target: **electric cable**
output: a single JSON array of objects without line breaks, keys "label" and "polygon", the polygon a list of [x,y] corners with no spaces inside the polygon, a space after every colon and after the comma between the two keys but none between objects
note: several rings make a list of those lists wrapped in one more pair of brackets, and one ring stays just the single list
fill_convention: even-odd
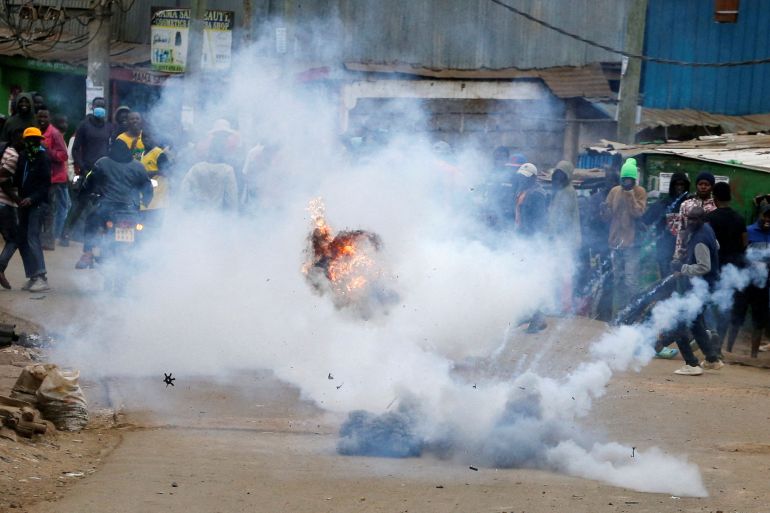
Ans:
[{"label": "electric cable", "polygon": [[589,39],[551,24],[532,15],[522,10],[512,6],[500,0],[488,0],[491,2],[531,21],[565,36],[579,41],[591,46],[625,57],[638,59],[646,62],[691,67],[734,67],[764,64],[770,63],[770,57],[765,58],[740,61],[714,62],[693,62],[661,58],[627,52]]}]

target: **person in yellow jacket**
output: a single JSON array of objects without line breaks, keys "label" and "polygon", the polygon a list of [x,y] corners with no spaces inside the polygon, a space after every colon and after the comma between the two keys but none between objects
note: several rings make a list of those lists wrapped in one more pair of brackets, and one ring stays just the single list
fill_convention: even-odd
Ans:
[{"label": "person in yellow jacket", "polygon": [[128,114],[127,122],[128,126],[126,131],[118,135],[116,139],[124,142],[132,153],[134,160],[141,161],[145,151],[145,142],[143,136],[143,121],[140,113],[133,111]]},{"label": "person in yellow jacket", "polygon": [[171,152],[168,146],[164,147],[156,146],[145,152],[141,160],[148,174],[153,181],[154,189],[153,201],[145,207],[143,205],[142,210],[154,210],[167,207],[168,201],[168,178],[164,172],[171,162]]}]

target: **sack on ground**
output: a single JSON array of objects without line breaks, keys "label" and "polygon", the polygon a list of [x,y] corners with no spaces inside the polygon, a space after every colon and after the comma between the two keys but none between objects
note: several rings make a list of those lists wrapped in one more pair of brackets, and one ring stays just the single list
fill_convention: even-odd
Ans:
[{"label": "sack on ground", "polygon": [[27,402],[36,408],[37,402],[37,391],[51,368],[55,367],[55,365],[49,364],[35,364],[26,366],[22,371],[13,387],[11,391],[10,397]]},{"label": "sack on ground", "polygon": [[52,422],[58,430],[75,431],[83,429],[88,422],[87,402],[79,383],[79,371],[64,371],[53,364],[48,371],[36,393],[38,407],[44,418]]}]

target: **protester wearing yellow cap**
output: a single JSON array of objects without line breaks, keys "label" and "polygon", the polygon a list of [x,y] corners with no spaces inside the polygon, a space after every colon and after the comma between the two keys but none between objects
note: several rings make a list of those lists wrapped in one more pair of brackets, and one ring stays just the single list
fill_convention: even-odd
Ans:
[{"label": "protester wearing yellow cap", "polygon": [[43,135],[38,127],[28,127],[22,132],[23,148],[19,155],[13,180],[19,196],[18,211],[19,222],[18,245],[28,282],[21,289],[32,292],[40,292],[49,290],[43,252],[40,235],[48,203],[48,193],[51,182],[51,169],[50,160],[42,144]]}]

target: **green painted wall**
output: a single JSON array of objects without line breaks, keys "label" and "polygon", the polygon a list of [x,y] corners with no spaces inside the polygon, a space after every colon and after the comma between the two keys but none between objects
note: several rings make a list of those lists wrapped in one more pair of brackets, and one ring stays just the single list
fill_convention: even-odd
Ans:
[{"label": "green painted wall", "polygon": [[754,222],[756,213],[753,203],[753,198],[761,194],[770,194],[770,173],[745,168],[733,165],[712,163],[671,155],[649,154],[645,156],[644,168],[645,172],[645,187],[650,191],[655,185],[650,177],[657,177],[662,172],[685,172],[692,182],[691,193],[695,188],[694,180],[700,171],[707,170],[715,175],[728,176],[733,196],[731,207],[744,216],[748,224]]}]

